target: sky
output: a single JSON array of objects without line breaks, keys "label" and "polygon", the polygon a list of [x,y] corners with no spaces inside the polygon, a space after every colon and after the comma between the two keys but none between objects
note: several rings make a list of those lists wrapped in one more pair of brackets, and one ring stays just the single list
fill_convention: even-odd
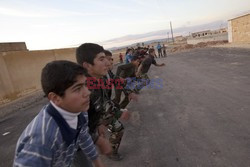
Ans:
[{"label": "sky", "polygon": [[159,30],[169,29],[169,22],[171,21],[174,28],[186,26],[193,26],[208,23],[213,21],[230,19],[245,11],[250,11],[250,0],[160,0],[41,0],[0,0],[0,43],[5,42],[26,42],[28,50],[37,50],[70,47],[76,47],[82,43],[89,42],[98,43],[123,36],[135,34],[141,34]]}]

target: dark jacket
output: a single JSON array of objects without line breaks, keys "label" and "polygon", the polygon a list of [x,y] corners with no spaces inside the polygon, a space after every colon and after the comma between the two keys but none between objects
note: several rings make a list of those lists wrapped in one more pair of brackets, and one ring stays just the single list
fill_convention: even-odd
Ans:
[{"label": "dark jacket", "polygon": [[142,62],[141,64],[142,66],[141,73],[144,74],[148,72],[150,68],[151,64],[157,65],[156,64],[156,62],[153,56],[152,55],[148,55]]},{"label": "dark jacket", "polygon": [[126,78],[131,77],[135,77],[136,67],[131,63],[127,64],[126,64],[118,66],[116,74],[116,76],[118,76],[125,79]]}]

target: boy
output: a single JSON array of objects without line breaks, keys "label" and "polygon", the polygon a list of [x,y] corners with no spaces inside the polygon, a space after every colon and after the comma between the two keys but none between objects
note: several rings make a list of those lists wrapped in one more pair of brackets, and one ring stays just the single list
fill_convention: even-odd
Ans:
[{"label": "boy", "polygon": [[104,166],[98,157],[97,152],[90,135],[88,134],[87,121],[87,114],[86,112],[89,108],[89,99],[90,93],[86,86],[86,70],[80,66],[72,62],[66,61],[53,61],[45,66],[42,71],[41,80],[42,88],[46,96],[50,101],[24,130],[17,143],[14,162],[14,166],[42,166],[40,167],[49,166],[71,166],[77,149],[80,147],[89,158],[91,159],[95,166],[100,167]]},{"label": "boy", "polygon": [[163,56],[166,57],[167,57],[167,52],[166,51],[167,47],[163,44],[163,48],[162,46],[163,52]]},{"label": "boy", "polygon": [[[115,75],[112,71],[113,67],[113,62],[112,53],[110,51],[106,50],[104,50],[104,53],[107,60],[109,61],[110,65],[108,67],[108,72],[106,76],[104,76],[104,80],[105,78],[106,82],[109,81],[111,82],[111,81],[111,79],[113,83],[115,78],[116,80]],[[109,98],[111,98],[112,92],[112,88],[114,87],[109,87],[111,88],[110,89],[106,89],[106,91],[108,95]],[[111,84],[113,85],[114,84],[110,83]]]},{"label": "boy", "polygon": [[[122,65],[117,68],[116,76],[120,78],[127,79],[132,78],[136,76],[136,69],[138,68],[139,62],[139,57],[137,56],[133,56],[131,60],[131,63]],[[122,89],[115,89],[115,97],[113,100],[114,102],[119,104],[122,109],[125,109],[131,99],[133,99],[137,100],[137,95],[132,91],[135,89],[126,89],[127,88],[131,88],[133,83],[131,81],[128,85],[128,82],[127,84],[124,89],[125,89],[124,93],[125,94],[125,98],[120,102],[121,97]]]},{"label": "boy", "polygon": [[153,64],[158,67],[165,66],[165,64],[164,63],[160,64],[158,64],[155,60],[155,58],[154,58],[156,54],[155,55],[155,51],[152,47],[150,50],[149,48],[149,54],[141,63],[136,74],[137,78],[142,80],[142,82],[141,82],[137,85],[137,89],[138,91],[150,83],[150,80],[147,74],[150,68],[151,64]]},{"label": "boy", "polygon": [[112,104],[104,86],[103,77],[107,75],[110,65],[111,65],[108,59],[106,58],[103,47],[97,44],[91,43],[85,43],[77,48],[76,53],[76,57],[78,64],[82,65],[83,67],[87,69],[89,75],[88,84],[90,91],[91,89],[90,105],[90,109],[88,110],[89,116],[89,123],[90,133],[94,141],[99,148],[102,153],[107,154],[111,154],[110,157],[116,157],[116,159],[120,159],[120,155],[116,152],[112,148],[109,141],[105,137],[106,126],[109,125],[107,119],[110,115],[109,109]]},{"label": "boy", "polygon": [[90,43],[85,43],[77,48],[76,53],[76,57],[78,64],[84,67],[88,72],[88,88],[91,92],[90,99],[90,107],[88,110],[89,122],[88,127],[89,125],[89,131],[95,144],[98,146],[101,153],[105,154],[109,154],[112,150],[109,141],[105,137],[104,133],[106,128],[103,127],[102,122],[102,118],[105,112],[105,105],[108,99],[106,92],[99,86],[101,83],[101,78],[107,74],[109,65],[110,65],[109,61],[105,57],[104,50],[102,46],[96,44]]},{"label": "boy", "polygon": [[[106,116],[106,125],[111,133],[109,140],[112,146],[113,152],[113,154],[109,156],[110,159],[115,160],[117,161],[122,159],[123,158],[118,152],[119,147],[124,133],[124,128],[123,124],[119,121],[119,119],[126,120],[128,120],[130,116],[129,111],[128,113],[127,109],[120,109],[120,107],[119,103],[117,103],[109,102],[113,104],[108,110],[110,114]],[[110,51],[106,50],[104,51],[106,58],[110,63],[108,74],[104,77],[106,81],[107,82],[111,80],[113,80],[114,81],[113,83],[111,89],[106,89],[105,91],[107,92],[110,102],[111,100],[111,98],[113,84],[116,88],[117,84],[117,82],[115,82],[115,80],[119,79],[120,78],[116,78],[113,72],[111,71],[113,67],[112,65],[113,65],[112,53]]]},{"label": "boy", "polygon": [[[77,48],[76,55],[77,62],[88,70],[89,77],[88,81],[89,85],[89,89],[91,90],[90,105],[90,109],[88,110],[89,116],[89,121],[90,133],[94,141],[99,148],[101,152],[107,155],[114,160],[121,160],[121,156],[114,149],[111,145],[109,141],[105,138],[105,134],[107,129],[106,126],[108,126],[110,119],[111,112],[115,111],[109,109],[114,107],[114,106],[106,90],[104,82],[103,77],[106,76],[111,65],[104,52],[104,48],[97,44],[89,43],[85,43]],[[114,114],[116,113],[111,113]]]},{"label": "boy", "polygon": [[131,62],[133,51],[132,49],[128,49],[126,52],[125,59],[125,64],[127,64]]},{"label": "boy", "polygon": [[162,45],[161,47],[160,43],[159,41],[157,46],[158,54],[158,58],[163,57],[162,54]]},{"label": "boy", "polygon": [[123,63],[123,56],[121,52],[119,55],[120,64],[121,63]]}]

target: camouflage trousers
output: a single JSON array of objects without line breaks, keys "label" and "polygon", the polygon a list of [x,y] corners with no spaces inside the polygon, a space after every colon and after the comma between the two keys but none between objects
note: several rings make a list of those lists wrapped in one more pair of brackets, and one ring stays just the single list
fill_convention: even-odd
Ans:
[{"label": "camouflage trousers", "polygon": [[113,121],[108,125],[108,129],[110,132],[111,133],[109,139],[110,142],[113,150],[113,153],[117,153],[123,136],[124,132],[124,127],[122,123],[118,120],[117,119],[113,119]]},{"label": "camouflage trousers", "polygon": [[144,74],[140,74],[138,78],[137,76],[136,92],[137,90],[139,92],[143,87],[147,86],[150,82],[150,80],[147,74],[146,73]]},{"label": "camouflage trousers", "polygon": [[113,102],[119,104],[122,109],[126,108],[126,107],[129,103],[129,98],[127,94],[124,94],[124,97],[121,102],[121,99],[123,90],[121,89],[115,89],[115,99],[114,97]]},{"label": "camouflage trousers", "polygon": [[122,123],[114,116],[111,114],[107,114],[103,119],[103,124],[107,127],[109,132],[110,132],[109,141],[111,144],[113,151],[113,153],[117,153],[123,136],[124,132],[124,127]]}]

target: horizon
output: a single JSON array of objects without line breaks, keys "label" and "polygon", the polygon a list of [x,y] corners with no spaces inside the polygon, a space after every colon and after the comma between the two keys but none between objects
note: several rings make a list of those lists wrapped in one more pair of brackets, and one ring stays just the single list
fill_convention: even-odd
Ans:
[{"label": "horizon", "polygon": [[[82,43],[89,42],[103,44],[104,47],[116,47],[117,41],[110,45],[104,44],[112,42],[112,40],[121,39],[128,36],[133,36],[149,34],[155,32],[162,31],[166,31],[170,29],[169,22],[172,22],[173,29],[185,28],[199,26],[218,21],[225,22],[230,19],[249,12],[250,1],[239,2],[235,0],[212,0],[209,2],[201,2],[197,0],[182,1],[178,0],[173,2],[160,0],[155,1],[143,0],[129,0],[125,2],[119,2],[112,0],[104,2],[100,0],[91,1],[81,0],[73,0],[70,2],[63,0],[50,1],[46,0],[42,2],[38,1],[26,0],[20,2],[16,0],[2,0],[0,9],[1,23],[0,42],[25,42],[29,50],[42,50],[64,48],[76,47]],[[137,43],[135,39],[127,44]],[[179,35],[174,30],[174,36]],[[151,38],[146,36],[143,38]],[[223,5],[223,11],[221,8]]]}]

